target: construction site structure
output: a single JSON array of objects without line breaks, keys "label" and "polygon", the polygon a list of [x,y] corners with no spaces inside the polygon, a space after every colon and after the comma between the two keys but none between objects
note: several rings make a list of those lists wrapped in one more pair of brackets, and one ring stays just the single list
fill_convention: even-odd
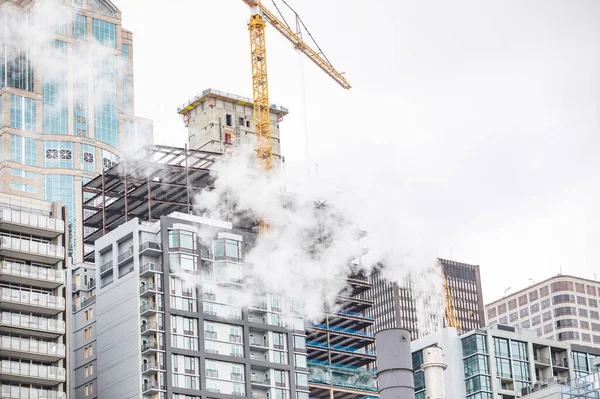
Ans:
[{"label": "construction site structure", "polygon": [[[181,115],[188,132],[189,148],[225,154],[233,152],[236,146],[242,145],[254,146],[256,141],[256,134],[254,116],[254,103],[252,99],[229,93],[209,88],[179,107],[177,111]],[[278,164],[281,157],[280,128],[279,124],[289,112],[287,108],[274,104],[270,104],[270,112],[271,138],[273,151],[274,165]]]}]

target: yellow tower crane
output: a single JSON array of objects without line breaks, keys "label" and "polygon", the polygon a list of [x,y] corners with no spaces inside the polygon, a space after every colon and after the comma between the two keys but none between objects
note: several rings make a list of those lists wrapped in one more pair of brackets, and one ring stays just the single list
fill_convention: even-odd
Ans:
[{"label": "yellow tower crane", "polygon": [[453,327],[457,330],[459,334],[462,333],[462,326],[455,307],[454,305],[454,301],[446,274],[445,274],[442,263],[440,265],[443,281],[444,296],[445,308],[444,317],[445,315],[446,326]]},{"label": "yellow tower crane", "polygon": [[266,22],[270,24],[292,43],[294,47],[303,53],[345,89],[351,89],[350,85],[341,73],[336,70],[326,58],[306,44],[299,34],[293,32],[286,23],[280,21],[277,17],[261,4],[261,0],[243,0],[251,9],[251,14],[249,26],[250,38],[254,111],[254,118],[257,143],[257,149],[256,153],[257,159],[267,172],[273,168],[272,157],[272,151],[270,109],[268,82],[265,31]]}]

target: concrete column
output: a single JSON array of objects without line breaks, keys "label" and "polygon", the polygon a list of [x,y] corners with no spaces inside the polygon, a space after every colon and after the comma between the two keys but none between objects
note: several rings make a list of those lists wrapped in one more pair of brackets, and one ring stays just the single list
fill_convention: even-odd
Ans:
[{"label": "concrete column", "polygon": [[414,375],[412,367],[411,336],[409,330],[399,329],[386,329],[375,334],[377,353],[377,367],[378,391],[381,399],[415,399],[414,386]]}]

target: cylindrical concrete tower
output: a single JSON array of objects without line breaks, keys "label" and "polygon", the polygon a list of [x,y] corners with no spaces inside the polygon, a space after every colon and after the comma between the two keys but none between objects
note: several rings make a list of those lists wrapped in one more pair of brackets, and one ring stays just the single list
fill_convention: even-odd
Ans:
[{"label": "cylindrical concrete tower", "polygon": [[426,399],[446,399],[445,391],[444,372],[447,366],[443,361],[443,356],[442,349],[438,347],[430,347],[423,350],[423,360],[424,362],[421,367],[425,377]]},{"label": "cylindrical concrete tower", "polygon": [[375,335],[377,354],[377,365],[378,391],[381,399],[415,399],[414,386],[414,375],[412,367],[411,336],[409,331],[402,329],[388,329],[377,332]]}]

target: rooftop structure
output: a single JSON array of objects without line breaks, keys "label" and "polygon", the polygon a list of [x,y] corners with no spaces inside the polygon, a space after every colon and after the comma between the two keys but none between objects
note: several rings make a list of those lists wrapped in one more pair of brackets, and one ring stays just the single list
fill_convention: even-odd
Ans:
[{"label": "rooftop structure", "polygon": [[[254,103],[252,99],[212,89],[207,89],[176,110],[183,118],[185,125],[188,129],[188,136],[190,148],[222,153],[233,150],[236,145],[242,144],[255,145],[254,114]],[[279,122],[289,113],[287,108],[272,104],[270,108],[271,118],[271,133],[273,148],[273,155],[276,159],[281,157]]]},{"label": "rooftop structure", "polygon": [[560,341],[575,342],[600,347],[600,282],[567,275],[557,275],[490,303],[486,307],[488,322],[493,322],[534,329],[539,337]]},{"label": "rooftop structure", "polygon": [[594,347],[548,340],[537,337],[535,331],[507,326],[494,324],[459,335],[454,328],[446,328],[431,335],[412,342],[413,362],[415,377],[416,399],[425,398],[425,382],[421,368],[423,361],[423,349],[432,346],[440,346],[444,354],[444,361],[448,366],[445,376],[447,398],[488,399],[496,398],[509,399],[521,397],[537,386],[548,384],[552,381],[566,383],[572,379],[582,377],[599,370],[595,364],[600,355],[600,350]]},{"label": "rooftop structure", "polygon": [[0,198],[0,398],[40,398],[67,399],[66,387],[69,383],[65,369],[67,349],[64,274],[66,259],[65,246],[67,209],[59,203],[33,199],[2,192]]},{"label": "rooftop structure", "polygon": [[[121,15],[112,2],[105,0],[42,1],[38,0],[0,0],[0,24],[7,50],[1,61],[0,92],[0,140],[4,172],[0,177],[2,191],[50,201],[59,200],[69,208],[67,251],[72,264],[77,260],[77,248],[82,246],[83,228],[76,215],[81,214],[82,200],[79,187],[117,162],[124,154],[152,141],[152,121],[134,116],[133,65],[133,35],[121,26]],[[29,33],[34,31],[38,38],[47,35],[49,40],[28,40]]]}]

